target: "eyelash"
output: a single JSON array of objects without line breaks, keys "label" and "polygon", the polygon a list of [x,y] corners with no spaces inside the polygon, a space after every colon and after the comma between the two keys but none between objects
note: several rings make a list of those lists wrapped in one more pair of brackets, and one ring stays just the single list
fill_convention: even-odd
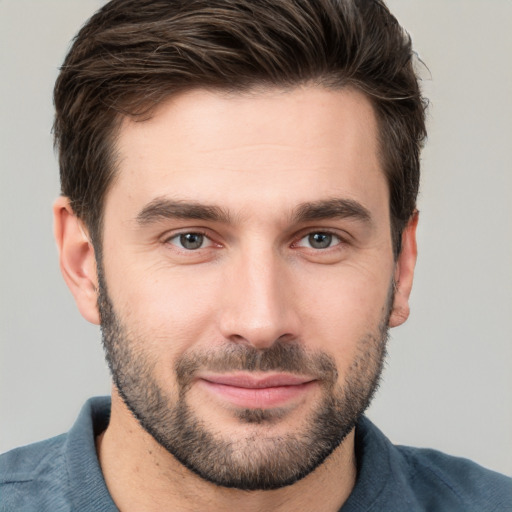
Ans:
[{"label": "eyelash", "polygon": [[206,233],[199,230],[190,231],[186,231],[174,234],[170,237],[166,238],[165,243],[177,246],[181,251],[190,252],[194,252],[200,249],[202,249],[205,247],[192,248],[194,249],[183,247],[183,243],[181,247],[171,241],[175,239],[179,240],[183,237],[189,235],[195,235],[203,237],[203,241],[208,240],[209,242],[209,246],[214,244],[213,240]]},{"label": "eyelash", "polygon": [[[312,250],[317,251],[324,251],[335,248],[337,246],[345,243],[345,240],[338,234],[332,231],[326,230],[314,230],[308,232],[301,237],[298,241],[293,243],[292,246],[299,247],[305,247]],[[329,237],[329,246],[320,248],[311,247],[311,237],[316,235],[320,235]],[[308,239],[309,246],[303,246],[299,245],[304,239]],[[338,241],[332,245],[330,243],[334,238]]]},{"label": "eyelash", "polygon": [[[339,234],[329,230],[313,230],[307,232],[290,245],[292,248],[299,247],[303,247],[310,250],[321,252],[334,248],[339,245],[346,244],[346,240],[339,235]],[[176,246],[180,250],[186,252],[195,252],[209,247],[216,244],[206,232],[198,230],[190,230],[177,233],[165,239],[165,243]],[[188,248],[184,247],[184,243],[181,237],[184,237],[188,235],[194,235],[202,237],[201,244],[197,247]],[[326,247],[311,247],[311,237],[316,235],[322,235],[329,238],[329,245]],[[301,245],[299,243],[306,239],[308,239],[309,246]],[[171,242],[174,240],[179,240],[181,245]],[[332,246],[331,244],[334,238],[338,241]],[[207,246],[203,247],[205,241],[209,242]]]}]

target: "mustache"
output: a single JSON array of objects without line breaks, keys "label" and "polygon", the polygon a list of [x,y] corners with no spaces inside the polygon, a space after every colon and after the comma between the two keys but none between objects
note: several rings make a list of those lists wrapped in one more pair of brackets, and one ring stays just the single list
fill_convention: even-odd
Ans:
[{"label": "mustache", "polygon": [[202,352],[196,352],[185,354],[176,361],[175,368],[178,383],[184,387],[191,383],[198,371],[205,370],[221,373],[238,371],[259,372],[277,371],[311,376],[327,384],[333,384],[337,381],[338,373],[334,359],[329,355],[323,352],[316,352],[308,351],[300,344],[296,342],[289,342],[279,340],[267,349],[257,349],[248,345],[226,345],[219,349]]}]

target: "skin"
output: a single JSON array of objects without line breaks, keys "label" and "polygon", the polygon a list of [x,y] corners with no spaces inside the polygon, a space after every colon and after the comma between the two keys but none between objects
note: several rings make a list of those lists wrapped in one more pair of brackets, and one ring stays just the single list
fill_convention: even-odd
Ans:
[{"label": "skin", "polygon": [[[389,217],[389,192],[379,159],[376,118],[370,103],[363,94],[352,90],[333,91],[314,86],[285,90],[265,89],[243,94],[230,94],[201,90],[188,91],[161,104],[149,121],[123,120],[118,140],[118,174],[107,194],[104,215],[103,268],[110,298],[121,321],[136,339],[145,341],[139,350],[156,363],[155,377],[172,399],[177,385],[172,363],[186,353],[242,343],[258,349],[270,348],[277,340],[294,340],[310,351],[327,353],[335,361],[340,387],[357,355],[358,343],[369,333],[376,333],[386,311],[391,282],[396,286],[388,326],[401,325],[409,315],[408,301],[416,258],[416,213],[403,233],[402,253],[394,260]],[[338,510],[350,494],[356,479],[353,430],[320,467],[293,485],[272,491],[244,491],[213,486],[184,467],[145,432],[113,388],[111,424],[97,442],[100,464],[113,499],[121,510]],[[62,272],[83,316],[92,323],[100,323],[97,302],[98,279],[94,251],[83,224],[75,217],[64,196],[54,203],[55,229]],[[195,380],[187,400],[197,416],[230,439],[239,440],[261,432],[275,436],[304,429],[304,420],[321,398],[316,385],[286,403],[286,413],[271,425],[239,424],[234,405]],[[143,214],[156,201],[186,201],[221,208],[228,218],[204,220],[153,215],[147,223]],[[335,199],[362,206],[368,217],[329,215],[314,220],[297,218],[297,209],[306,203],[315,204]],[[205,233],[207,243],[196,251],[180,249],[178,233]],[[309,233],[333,233],[331,246],[323,250],[311,247]]]}]

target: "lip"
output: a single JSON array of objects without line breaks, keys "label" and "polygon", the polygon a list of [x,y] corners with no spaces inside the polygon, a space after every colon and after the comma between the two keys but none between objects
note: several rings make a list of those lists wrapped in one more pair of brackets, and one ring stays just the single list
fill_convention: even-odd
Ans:
[{"label": "lip", "polygon": [[310,377],[290,374],[269,374],[262,375],[243,373],[231,374],[215,374],[201,375],[198,381],[208,392],[236,407],[249,408],[261,408],[265,409],[284,406],[304,396],[315,384],[316,380]]}]

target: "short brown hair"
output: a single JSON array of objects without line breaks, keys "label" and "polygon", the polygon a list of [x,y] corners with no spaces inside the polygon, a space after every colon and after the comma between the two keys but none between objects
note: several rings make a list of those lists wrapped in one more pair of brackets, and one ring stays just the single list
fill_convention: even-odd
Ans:
[{"label": "short brown hair", "polygon": [[311,83],[333,88],[353,87],[365,93],[372,103],[378,120],[381,161],[389,185],[392,234],[395,255],[399,253],[402,231],[415,209],[419,183],[420,152],[425,136],[425,105],[413,67],[414,59],[410,39],[381,0],[113,0],[100,9],[80,30],[64,62],[54,90],[56,112],[54,132],[59,154],[62,194],[69,197],[74,212],[88,227],[94,244],[100,246],[104,198],[116,171],[114,149],[118,122],[123,116],[150,117],[151,110],[168,96],[184,90],[201,87],[242,91],[255,86],[290,87]]}]

